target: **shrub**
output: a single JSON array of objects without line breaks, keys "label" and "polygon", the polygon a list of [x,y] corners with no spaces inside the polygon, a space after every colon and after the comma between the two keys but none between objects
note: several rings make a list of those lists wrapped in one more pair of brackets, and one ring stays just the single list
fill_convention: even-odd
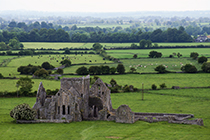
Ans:
[{"label": "shrub", "polygon": [[88,73],[88,71],[86,67],[83,66],[79,68],[76,70],[76,73],[79,75],[87,75]]},{"label": "shrub", "polygon": [[196,52],[192,52],[190,55],[191,58],[195,59],[200,55]]},{"label": "shrub", "polygon": [[38,70],[34,73],[35,76],[42,77],[46,78],[49,74],[48,71],[43,68]]},{"label": "shrub", "polygon": [[204,72],[210,73],[210,62],[204,62],[201,68]]},{"label": "shrub", "polygon": [[130,70],[132,73],[136,71],[137,70],[133,67],[131,67]]},{"label": "shrub", "polygon": [[66,66],[64,67],[68,67],[71,66],[71,61],[67,59],[63,60],[59,63]]},{"label": "shrub", "polygon": [[50,62],[43,62],[41,66],[43,67],[41,68],[47,69],[51,69],[56,68],[48,63]]},{"label": "shrub", "polygon": [[152,90],[156,90],[157,88],[158,87],[154,84],[152,84]]},{"label": "shrub", "polygon": [[160,65],[156,67],[155,70],[156,71],[158,71],[160,73],[165,73],[166,72],[165,67],[166,66]]},{"label": "shrub", "polygon": [[116,68],[118,73],[121,74],[125,73],[125,68],[123,64],[118,64],[117,68]]},{"label": "shrub", "polygon": [[36,115],[36,113],[34,109],[30,108],[30,106],[28,104],[24,103],[25,104],[21,104],[17,106],[12,110],[11,109],[10,115],[11,117],[17,120],[34,120]]},{"label": "shrub", "polygon": [[197,68],[193,65],[189,64],[187,64],[181,67],[182,72],[183,71],[189,73],[193,73],[197,72]]},{"label": "shrub", "polygon": [[113,74],[115,74],[116,70],[116,68],[115,67],[111,67],[110,69],[110,73]]},{"label": "shrub", "polygon": [[162,53],[155,51],[150,51],[149,56],[151,58],[158,58],[162,57]]},{"label": "shrub", "polygon": [[134,58],[136,59],[137,58],[137,54],[134,54],[133,57]]},{"label": "shrub", "polygon": [[198,63],[202,63],[207,62],[208,59],[206,58],[208,57],[202,56],[198,58]]},{"label": "shrub", "polygon": [[3,79],[4,77],[0,72],[0,79]]},{"label": "shrub", "polygon": [[115,80],[112,78],[110,82],[110,83],[112,86],[113,87],[117,84],[116,80]]},{"label": "shrub", "polygon": [[167,87],[165,84],[166,83],[162,83],[160,86],[161,89],[163,89]]},{"label": "shrub", "polygon": [[63,69],[58,68],[56,71],[56,73],[61,74],[63,74]]},{"label": "shrub", "polygon": [[31,80],[31,78],[26,77],[22,77],[17,81],[16,85],[20,86],[20,94],[25,95],[23,96],[27,96],[32,94],[34,93],[31,93],[32,88],[33,86],[31,85],[35,83]]}]

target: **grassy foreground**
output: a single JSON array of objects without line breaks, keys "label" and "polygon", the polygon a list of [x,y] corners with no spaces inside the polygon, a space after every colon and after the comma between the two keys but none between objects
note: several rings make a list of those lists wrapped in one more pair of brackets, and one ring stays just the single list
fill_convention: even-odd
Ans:
[{"label": "grassy foreground", "polygon": [[[67,124],[42,123],[38,124],[18,124],[14,123],[12,118],[9,115],[10,110],[14,108],[17,105],[23,103],[28,103],[31,107],[35,102],[36,98],[0,98],[0,135],[2,140],[13,139],[70,139],[87,140],[120,139],[130,139],[134,140],[145,139],[177,139],[208,140],[210,137],[210,111],[209,113],[210,108],[209,104],[210,102],[210,98],[208,94],[210,91],[210,89],[203,89],[199,90],[189,89],[178,90],[181,94],[177,94],[177,90],[166,90],[156,91],[161,92],[176,94],[174,95],[170,95],[168,94],[164,95],[153,93],[154,94],[145,93],[145,99],[143,102],[141,99],[141,93],[125,93],[113,94],[111,95],[113,107],[116,108],[122,104],[127,104],[131,107],[132,111],[139,112],[148,112],[171,113],[187,113],[194,114],[195,118],[202,118],[204,121],[204,126],[190,125],[176,124],[172,124],[165,122],[151,123],[140,121],[138,121],[133,124],[122,124],[113,122],[99,121],[92,121],[74,122]],[[191,96],[182,96],[188,94]]]}]

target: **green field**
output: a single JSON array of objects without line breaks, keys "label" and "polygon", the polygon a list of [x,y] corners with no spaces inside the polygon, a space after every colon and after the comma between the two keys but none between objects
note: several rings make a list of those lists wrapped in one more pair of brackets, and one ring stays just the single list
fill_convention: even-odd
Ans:
[{"label": "green field", "polygon": [[[132,111],[139,112],[147,112],[170,113],[185,113],[194,114],[195,118],[202,118],[204,122],[204,126],[193,125],[175,124],[171,124],[166,122],[150,123],[142,121],[138,121],[133,124],[122,124],[113,122],[101,121],[93,121],[73,122],[68,124],[60,123],[62,124],[51,123],[29,124],[18,124],[14,123],[12,118],[9,116],[9,112],[17,105],[23,103],[28,103],[31,107],[34,105],[36,98],[0,98],[0,134],[2,140],[13,139],[74,139],[83,140],[124,139],[130,139],[134,140],[145,139],[177,139],[208,140],[210,137],[210,111],[209,113],[210,108],[209,104],[210,102],[210,98],[208,94],[210,91],[210,89],[201,89],[197,90],[193,89],[181,89],[183,90],[161,90],[156,93],[145,93],[144,97],[144,101],[141,100],[141,93],[125,93],[111,94],[113,108],[117,108],[120,104],[126,104],[131,107]],[[165,95],[158,94],[163,91]],[[181,93],[176,93],[178,91]]]},{"label": "green field", "polygon": [[[62,59],[62,57],[68,58],[73,63],[71,64],[85,63],[89,64],[106,63],[114,63],[111,61],[107,60],[103,60],[103,58],[98,55],[87,55],[89,54],[81,55],[82,54],[74,55],[65,55],[61,54],[63,55],[43,55],[29,56],[25,56],[14,59],[5,67],[0,67],[0,73],[1,73],[5,76],[9,76],[10,73],[12,76],[16,76],[19,75],[19,72],[17,72],[17,68],[20,66],[25,66],[29,64],[34,65],[40,65],[40,67],[43,62],[48,62],[52,65],[56,67],[57,67],[61,66],[60,62]],[[2,57],[1,55],[0,58]]]},{"label": "green field", "polygon": [[[167,87],[167,88],[171,88],[173,86],[179,86],[183,88],[186,87],[205,87],[210,86],[210,74],[206,73],[198,74],[190,74],[180,73],[182,74],[176,73],[178,74],[134,74],[114,75],[98,75],[104,82],[109,83],[112,78],[116,80],[118,85],[122,85],[123,86],[127,84],[128,85],[132,85],[140,89],[142,88],[142,83],[144,83],[144,88],[147,89],[151,89],[151,84],[155,84],[159,87],[160,84],[165,83]],[[39,83],[42,82],[46,89],[50,89],[53,90],[60,87],[60,81],[51,80],[39,79],[32,79],[35,83],[32,90],[35,91],[39,88],[38,87]],[[19,81],[17,79],[13,80],[4,79],[0,79],[0,91],[16,91],[17,89],[15,86],[17,81]],[[75,77],[83,77],[79,75],[65,75],[61,77],[65,77],[71,78]]]},{"label": "green field", "polygon": [[[166,66],[166,70],[173,71],[173,72],[177,72],[181,71],[181,67],[186,64],[191,64],[196,66],[197,70],[201,70],[201,68],[202,64],[199,64],[197,61],[190,58],[144,58],[140,59],[124,59],[120,60],[124,66],[126,72],[129,72],[131,67],[132,67],[136,68],[136,72],[144,73],[145,72],[157,72],[154,70],[158,65],[162,65],[161,64]],[[76,70],[82,65],[75,65],[77,66],[72,66],[64,69],[64,73],[76,73]],[[117,67],[118,63],[110,64],[112,63],[103,64],[104,65],[106,65],[110,67]],[[87,68],[94,65],[86,65]],[[98,66],[102,65],[102,64],[98,64]]]},{"label": "green field", "polygon": [[42,48],[47,49],[51,48],[52,49],[69,48],[83,48],[82,45],[83,47],[84,43],[54,43],[38,42],[23,42],[24,48],[25,49],[40,49]]},{"label": "green field", "polygon": [[139,56],[137,57],[150,57],[148,56],[150,51],[157,51],[162,53],[162,57],[169,57],[169,55],[173,54],[171,53],[175,53],[177,54],[178,52],[182,54],[183,56],[181,57],[190,57],[190,53],[192,52],[196,52],[200,55],[198,56],[203,56],[210,57],[210,48],[181,48],[176,49],[142,49],[132,50],[134,49],[130,50],[108,50],[105,52],[109,53],[107,54],[113,56],[115,58],[133,58],[133,55],[136,54]]},{"label": "green field", "polygon": [[[69,48],[92,48],[92,47],[94,43],[55,43],[39,42],[22,42],[24,46],[24,49],[42,49],[40,48],[48,49],[52,49]],[[193,42],[191,43],[156,43],[160,46],[187,46],[204,45],[204,46],[206,45],[210,46],[210,44],[209,42],[199,43]],[[130,47],[132,43],[99,43],[104,47],[108,48],[115,47]],[[138,43],[134,43],[138,45],[140,44]]]}]

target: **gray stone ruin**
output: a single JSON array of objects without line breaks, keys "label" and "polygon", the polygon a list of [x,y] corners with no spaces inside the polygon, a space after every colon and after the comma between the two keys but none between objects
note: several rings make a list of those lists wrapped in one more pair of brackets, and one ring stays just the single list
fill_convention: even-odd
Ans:
[{"label": "gray stone ruin", "polygon": [[[36,120],[30,122],[30,123],[45,122],[56,122],[54,123],[66,122],[68,123],[74,121],[93,120],[97,120],[114,121],[120,123],[133,123],[139,120],[150,122],[167,121],[170,123],[175,123],[190,124],[203,125],[203,119],[191,120],[186,120],[189,118],[193,118],[194,116],[190,114],[178,114],[144,113],[138,113],[132,112],[128,105],[122,105],[117,109],[113,109],[110,96],[110,90],[103,82],[99,77],[90,89],[90,76],[88,75],[87,77],[73,78],[65,78],[61,79],[61,87],[59,91],[53,96],[46,95],[46,92],[41,81],[38,89],[36,98],[36,102],[33,107],[37,113]],[[18,120],[17,123],[29,123],[26,121]]]}]

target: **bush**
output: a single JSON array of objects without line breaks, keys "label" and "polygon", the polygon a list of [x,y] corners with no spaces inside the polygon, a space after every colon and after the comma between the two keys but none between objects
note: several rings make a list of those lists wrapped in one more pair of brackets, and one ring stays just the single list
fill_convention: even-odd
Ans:
[{"label": "bush", "polygon": [[41,68],[47,69],[45,70],[50,69],[56,68],[48,63],[50,62],[43,62],[41,66],[43,67]]},{"label": "bush", "polygon": [[132,73],[136,71],[137,70],[133,67],[131,67],[130,70]]},{"label": "bush", "polygon": [[137,54],[134,54],[133,57],[134,58],[136,59],[137,58]]},{"label": "bush", "polygon": [[0,72],[0,79],[3,79],[4,77]]},{"label": "bush", "polygon": [[64,67],[68,67],[71,66],[71,61],[67,59],[63,60],[59,63],[66,66]]},{"label": "bush", "polygon": [[154,84],[152,84],[152,90],[156,90],[157,88],[158,87]]},{"label": "bush", "polygon": [[116,68],[115,67],[111,67],[110,69],[110,73],[113,74],[115,74],[116,70]]},{"label": "bush", "polygon": [[42,77],[46,78],[49,74],[48,71],[43,68],[38,70],[34,73],[35,76]]},{"label": "bush", "polygon": [[187,64],[181,67],[182,72],[183,71],[189,73],[193,73],[197,72],[197,68],[193,65],[189,64]]},{"label": "bush", "polygon": [[88,71],[86,67],[83,66],[79,68],[76,70],[76,73],[79,75],[87,75],[88,73]]},{"label": "bush", "polygon": [[116,68],[118,73],[121,74],[125,73],[125,68],[123,64],[118,64],[117,68]]},{"label": "bush", "polygon": [[156,67],[155,70],[156,71],[158,71],[160,73],[165,73],[166,72],[165,67],[166,66],[160,65]]},{"label": "bush", "polygon": [[20,86],[20,94],[24,95],[25,96],[33,95],[33,93],[31,93],[33,85],[31,85],[35,83],[30,79],[32,78],[25,77],[21,77],[16,83],[16,85]]},{"label": "bush", "polygon": [[200,55],[196,52],[192,52],[190,55],[191,58],[195,59]]},{"label": "bush", "polygon": [[28,104],[24,103],[25,104],[21,104],[17,106],[10,112],[10,116],[15,119],[18,120],[34,120],[36,115],[36,113],[34,109],[30,108],[30,106]]},{"label": "bush", "polygon": [[56,73],[61,74],[63,74],[63,69],[58,68],[56,71]]},{"label": "bush", "polygon": [[208,59],[206,58],[208,57],[202,56],[198,58],[198,63],[202,63],[207,62]]},{"label": "bush", "polygon": [[210,73],[210,62],[204,62],[201,68],[204,72]]},{"label": "bush", "polygon": [[110,83],[112,86],[113,87],[117,84],[116,80],[115,80],[112,78],[110,82]]},{"label": "bush", "polygon": [[158,58],[162,57],[162,53],[156,51],[152,51],[149,53],[149,57],[152,58]]},{"label": "bush", "polygon": [[166,83],[162,83],[160,86],[161,89],[163,89],[167,87],[165,84]]}]

